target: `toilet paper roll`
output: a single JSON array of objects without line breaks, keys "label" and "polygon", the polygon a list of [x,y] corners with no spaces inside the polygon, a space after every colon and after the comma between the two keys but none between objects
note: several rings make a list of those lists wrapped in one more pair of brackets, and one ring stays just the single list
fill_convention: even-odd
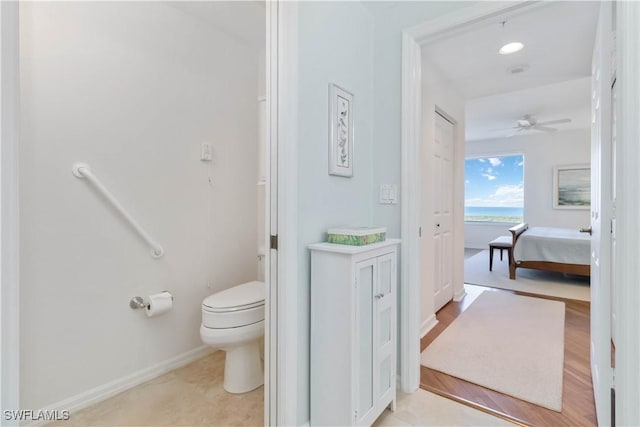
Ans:
[{"label": "toilet paper roll", "polygon": [[148,305],[145,311],[148,317],[153,317],[158,316],[167,312],[172,308],[173,296],[169,292],[166,291],[159,293],[148,296]]}]

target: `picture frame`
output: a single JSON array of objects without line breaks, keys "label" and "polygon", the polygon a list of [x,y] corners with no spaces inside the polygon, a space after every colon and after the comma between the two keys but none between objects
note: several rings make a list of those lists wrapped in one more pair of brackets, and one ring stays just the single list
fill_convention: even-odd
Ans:
[{"label": "picture frame", "polygon": [[580,164],[576,165],[562,165],[553,167],[553,209],[582,210],[589,210],[591,203],[591,168],[589,164]]},{"label": "picture frame", "polygon": [[329,85],[329,166],[328,171],[329,175],[348,177],[353,177],[354,153],[354,127],[353,123],[354,109],[354,95],[333,83]]}]

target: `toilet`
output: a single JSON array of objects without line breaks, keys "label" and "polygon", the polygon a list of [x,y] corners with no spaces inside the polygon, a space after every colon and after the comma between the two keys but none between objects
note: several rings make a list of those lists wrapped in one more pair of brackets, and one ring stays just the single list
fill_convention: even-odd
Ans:
[{"label": "toilet", "polygon": [[204,299],[202,306],[202,322],[200,330],[201,339],[205,344],[226,351],[224,378],[224,389],[231,393],[244,393],[255,389],[264,383],[263,369],[260,357],[260,339],[264,334],[264,312],[265,286],[263,282],[254,281],[236,286],[211,295]]}]

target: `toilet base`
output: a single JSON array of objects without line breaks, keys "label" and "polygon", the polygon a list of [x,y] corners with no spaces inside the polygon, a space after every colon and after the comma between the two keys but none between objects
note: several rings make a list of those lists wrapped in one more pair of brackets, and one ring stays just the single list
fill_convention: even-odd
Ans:
[{"label": "toilet base", "polygon": [[249,392],[263,385],[264,381],[264,376],[260,356],[260,351],[259,340],[254,340],[244,345],[226,349],[224,379],[224,389],[228,392],[237,394]]}]

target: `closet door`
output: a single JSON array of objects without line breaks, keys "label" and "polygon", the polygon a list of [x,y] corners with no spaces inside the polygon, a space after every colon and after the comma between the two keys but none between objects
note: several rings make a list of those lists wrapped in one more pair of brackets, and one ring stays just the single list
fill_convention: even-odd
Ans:
[{"label": "closet door", "polygon": [[434,293],[434,311],[437,311],[453,298],[453,287],[452,283],[453,269],[453,223],[452,219],[453,205],[452,193],[453,183],[454,125],[436,111],[434,124],[435,130],[433,145],[433,233],[434,269],[433,273]]},{"label": "closet door", "polygon": [[394,311],[396,304],[395,296],[396,280],[396,253],[391,253],[377,258],[378,266],[378,278],[375,290],[375,308],[374,345],[373,352],[375,356],[374,383],[375,397],[376,401],[384,402],[383,397],[389,393],[393,393],[395,385],[395,352],[394,339],[396,331]]},{"label": "closet door", "polygon": [[372,350],[374,341],[374,291],[377,287],[377,259],[374,258],[356,263],[356,294],[354,347],[354,392],[353,401],[355,405],[354,424],[363,424],[378,398],[374,395],[374,364],[375,356]]}]

